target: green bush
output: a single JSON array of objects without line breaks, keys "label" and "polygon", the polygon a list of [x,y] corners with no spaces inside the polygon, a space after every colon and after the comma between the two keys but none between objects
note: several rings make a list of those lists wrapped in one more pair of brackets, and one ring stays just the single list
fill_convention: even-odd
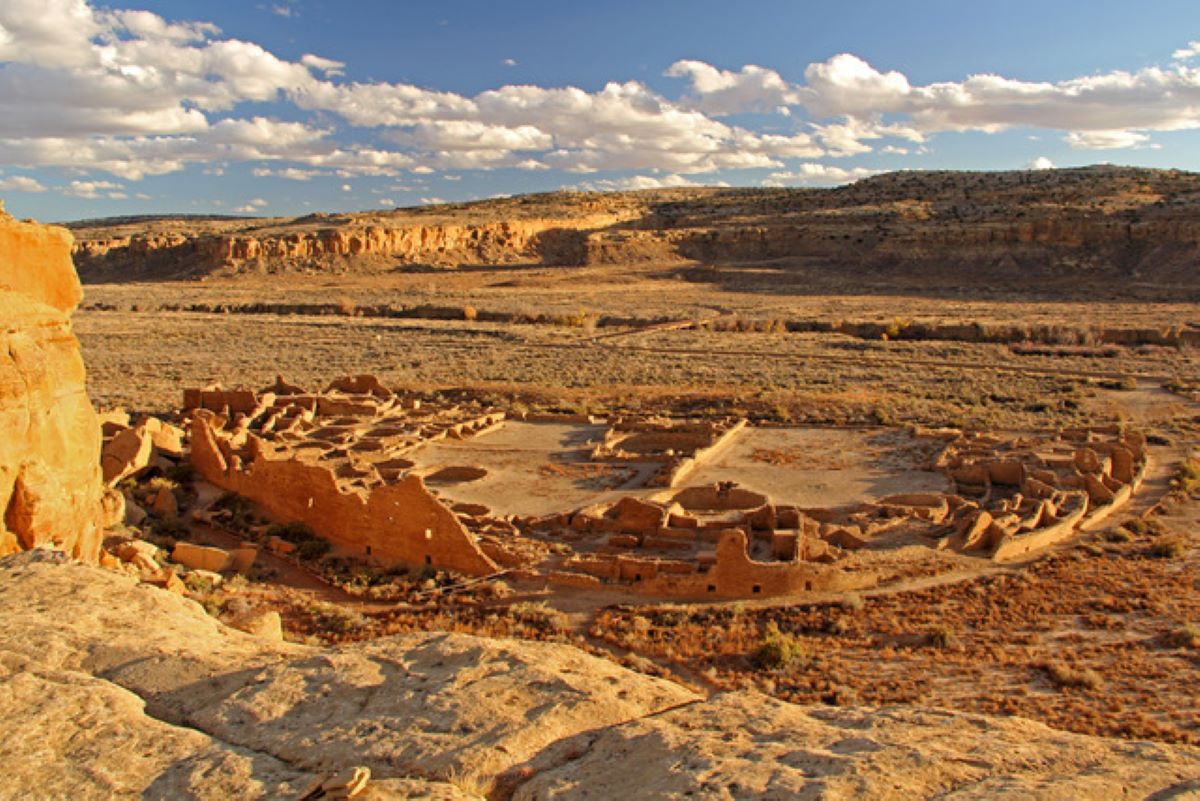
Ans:
[{"label": "green bush", "polygon": [[314,538],[300,542],[296,552],[298,557],[302,560],[310,561],[319,559],[326,555],[331,549],[331,544],[326,540],[314,536]]},{"label": "green bush", "polygon": [[267,531],[268,537],[277,537],[292,543],[299,545],[318,539],[316,535],[309,526],[300,522],[290,522],[288,523],[272,525]]},{"label": "green bush", "polygon": [[752,661],[756,667],[766,670],[782,670],[802,668],[810,662],[811,658],[803,641],[795,636],[781,632],[776,623],[772,620],[765,627],[760,644],[752,656]]}]

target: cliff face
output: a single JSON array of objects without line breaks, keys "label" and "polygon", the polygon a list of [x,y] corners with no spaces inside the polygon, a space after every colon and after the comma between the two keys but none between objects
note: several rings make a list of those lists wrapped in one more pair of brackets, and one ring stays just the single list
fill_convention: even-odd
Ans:
[{"label": "cliff face", "polygon": [[86,393],[84,364],[68,317],[83,295],[70,258],[71,236],[66,230],[15,221],[0,209],[0,511],[0,555],[51,543],[86,562],[98,559],[103,529],[119,516],[119,496],[104,489],[100,467],[101,434],[97,418]]},{"label": "cliff face", "polygon": [[84,274],[125,276],[142,274],[169,275],[205,274],[224,269],[236,272],[250,270],[278,271],[415,264],[438,266],[467,266],[497,264],[581,264],[584,257],[583,239],[589,228],[611,221],[607,219],[501,221],[476,224],[440,224],[393,227],[374,225],[273,232],[137,234],[80,241],[74,248]]},{"label": "cliff face", "polygon": [[76,254],[86,281],[304,269],[368,270],[407,265],[457,266],[538,264],[561,265],[701,262],[723,264],[769,260],[793,268],[860,280],[866,270],[908,280],[986,281],[1060,276],[1070,283],[1089,276],[1101,283],[1128,277],[1178,286],[1195,285],[1194,264],[1200,253],[1200,176],[1181,172],[1104,167],[1031,173],[893,173],[834,189],[683,189],[604,194],[556,193],[409,210],[286,219],[221,219],[153,218],[78,223]]}]

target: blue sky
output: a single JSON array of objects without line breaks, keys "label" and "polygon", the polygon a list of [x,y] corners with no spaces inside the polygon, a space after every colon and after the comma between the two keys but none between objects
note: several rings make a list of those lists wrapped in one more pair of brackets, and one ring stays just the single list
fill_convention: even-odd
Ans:
[{"label": "blue sky", "polygon": [[274,215],[394,207],[567,187],[598,190],[698,184],[828,186],[891,169],[1014,169],[1107,162],[1200,170],[1200,5],[1193,0],[1057,2],[818,2],[674,0],[630,2],[299,0],[181,2],[164,0],[102,6],[79,0],[0,0],[0,196],[13,214],[51,220],[139,213],[250,213]]}]

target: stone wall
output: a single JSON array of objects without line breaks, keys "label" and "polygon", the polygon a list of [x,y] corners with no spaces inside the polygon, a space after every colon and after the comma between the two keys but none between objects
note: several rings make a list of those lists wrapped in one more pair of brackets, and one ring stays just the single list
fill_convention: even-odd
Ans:
[{"label": "stone wall", "polygon": [[497,572],[497,565],[485,555],[455,515],[426,490],[420,478],[412,476],[362,492],[342,489],[330,467],[276,456],[259,440],[251,435],[244,458],[219,440],[210,425],[211,416],[201,411],[196,413],[191,428],[191,459],[199,474],[212,484],[251,500],[279,521],[300,521],[339,547],[380,562],[450,569],[477,576]]}]

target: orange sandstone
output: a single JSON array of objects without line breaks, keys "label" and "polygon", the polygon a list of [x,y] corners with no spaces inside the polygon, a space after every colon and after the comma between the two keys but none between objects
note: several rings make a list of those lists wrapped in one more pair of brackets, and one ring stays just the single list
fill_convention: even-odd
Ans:
[{"label": "orange sandstone", "polygon": [[15,221],[0,209],[0,511],[0,554],[47,545],[58,547],[80,559],[97,562],[104,528],[120,520],[124,513],[120,496],[104,489],[100,465],[101,433],[99,422],[86,393],[84,364],[68,315],[81,299],[81,288],[70,259],[71,235],[62,229]]}]

